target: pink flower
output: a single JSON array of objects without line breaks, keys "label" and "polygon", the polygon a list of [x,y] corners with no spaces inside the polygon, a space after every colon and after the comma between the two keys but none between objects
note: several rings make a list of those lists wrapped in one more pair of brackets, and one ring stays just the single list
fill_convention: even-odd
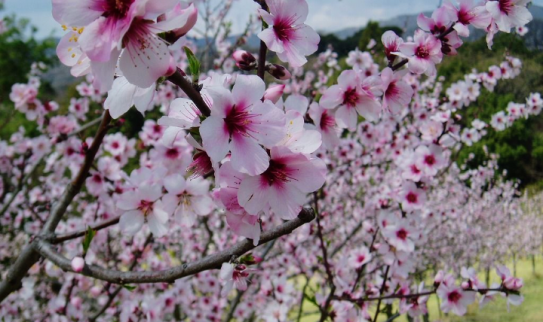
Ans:
[{"label": "pink flower", "polygon": [[369,262],[372,258],[372,256],[367,247],[363,246],[356,249],[351,252],[348,259],[349,265],[350,266],[356,269],[360,268],[363,265]]},{"label": "pink flower", "polygon": [[442,283],[437,290],[438,296],[442,299],[441,308],[445,313],[450,312],[460,316],[465,314],[467,311],[467,306],[475,301],[475,293],[463,291],[462,289],[453,285],[449,285]]},{"label": "pink flower", "polygon": [[396,220],[396,221],[390,225],[388,225],[384,228],[383,233],[388,243],[395,248],[400,251],[413,252],[415,247],[414,241],[417,237],[416,232],[409,224],[405,219]]},{"label": "pink flower", "polygon": [[390,30],[385,32],[382,36],[381,40],[384,46],[385,52],[385,54],[389,62],[393,62],[395,60],[397,51],[400,51],[400,45],[404,43],[403,39],[398,36],[392,31],[391,32]]},{"label": "pink flower", "polygon": [[203,121],[200,128],[204,149],[214,162],[220,162],[231,150],[231,160],[233,168],[240,172],[255,175],[262,174],[269,166],[269,156],[260,144],[270,148],[285,136],[285,114],[269,101],[261,102],[264,92],[264,82],[257,76],[249,76],[239,75],[231,92],[223,88],[208,89],[213,101],[210,117]]},{"label": "pink flower", "polygon": [[402,204],[402,206],[405,211],[409,211],[417,209],[421,209],[424,205],[426,201],[426,196],[425,192],[421,189],[417,188],[417,186],[412,182],[407,181],[403,183],[402,189],[400,193],[399,200]]},{"label": "pink flower", "polygon": [[172,211],[177,221],[189,227],[193,225],[196,221],[197,216],[203,216],[207,215],[214,209],[214,205],[209,193],[209,181],[198,178],[187,180],[180,174],[175,174],[168,177],[164,180],[164,185],[168,193],[163,197],[162,201],[165,207],[173,207]]},{"label": "pink flower", "polygon": [[436,36],[442,34],[447,31],[452,22],[452,12],[444,6],[435,10],[432,14],[431,18],[426,17],[422,12],[417,18],[417,23],[420,28],[425,31],[431,33]]},{"label": "pink flower", "polygon": [[306,200],[307,193],[314,192],[324,185],[325,179],[324,175],[325,165],[320,159],[311,159],[303,154],[298,153],[294,153],[285,147],[274,147],[271,151],[271,157],[269,168],[263,173],[257,176],[249,177],[245,177],[241,183],[239,190],[238,197],[239,204],[250,214],[257,214],[261,211],[271,208],[274,213],[281,218],[287,220],[296,218]]},{"label": "pink flower", "polygon": [[259,37],[268,47],[272,51],[276,52],[280,60],[284,62],[289,62],[292,66],[297,67],[304,65],[308,60],[304,57],[313,53],[317,50],[320,39],[319,35],[310,27],[304,24],[308,13],[308,6],[306,0],[266,0],[269,8],[269,13],[259,8],[259,13],[262,18],[270,27],[259,33]]},{"label": "pink flower", "polygon": [[160,237],[166,234],[168,230],[167,224],[168,218],[168,213],[164,209],[162,202],[158,199],[162,196],[162,187],[158,185],[149,186],[145,185],[133,191],[128,191],[122,194],[117,204],[118,208],[124,211],[123,215],[120,218],[119,224],[122,231],[132,236],[139,231],[145,222],[147,222],[151,231],[156,237]]},{"label": "pink flower", "polygon": [[422,74],[424,73],[429,76],[434,76],[436,72],[435,64],[440,63],[443,55],[441,51],[441,42],[436,37],[421,30],[416,30],[414,37],[414,42],[408,42],[404,43],[399,46],[401,54],[408,59],[408,69],[415,74]]},{"label": "pink flower", "polygon": [[228,263],[223,263],[219,274],[219,278],[223,287],[221,294],[223,296],[227,296],[230,291],[235,284],[237,290],[244,291],[247,289],[247,279],[251,270],[244,265],[236,265]]},{"label": "pink flower", "polygon": [[82,271],[84,267],[85,263],[84,259],[81,257],[74,257],[71,262],[71,266],[74,271],[78,273]]},{"label": "pink flower", "polygon": [[455,7],[451,2],[445,2],[444,6],[454,14],[453,18],[456,22],[453,28],[457,31],[459,36],[465,37],[469,37],[469,30],[468,25],[472,24],[475,28],[482,29],[486,29],[490,25],[491,19],[490,15],[484,5],[479,5],[472,0],[458,0],[459,8]]},{"label": "pink flower", "polygon": [[[169,11],[176,5],[176,1],[146,0],[85,0],[79,1],[53,0],[53,16],[61,24],[76,27],[77,32],[81,34],[77,41],[81,51],[89,58],[94,77],[94,86],[102,92],[108,91],[112,85],[115,68],[120,55],[118,66],[129,82],[141,88],[148,88],[160,77],[166,74],[170,67],[170,54],[166,44],[156,34],[183,27],[182,23],[188,24],[187,19],[178,19],[184,17],[182,11],[173,15],[167,20],[155,22],[156,18],[162,13]],[[77,64],[86,58],[75,51],[76,56],[71,59],[79,57]],[[71,65],[76,65],[72,60]],[[66,47],[62,45],[61,50]]]},{"label": "pink flower", "polygon": [[200,126],[200,118],[202,114],[196,106],[193,101],[185,98],[177,98],[170,103],[170,108],[167,116],[163,116],[158,120],[158,124],[164,126],[174,127],[182,129],[187,129]]},{"label": "pink flower", "polygon": [[486,2],[486,8],[497,25],[500,31],[506,32],[510,32],[511,28],[517,27],[525,25],[533,19],[532,15],[526,7],[530,0],[493,0]]},{"label": "pink flower", "polygon": [[336,126],[336,119],[331,110],[322,108],[320,104],[314,101],[310,106],[309,110],[309,114],[314,123],[317,130],[321,133],[322,139],[323,144],[326,149],[331,149],[337,146],[340,141],[339,134],[341,130],[340,128]]},{"label": "pink flower", "polygon": [[423,171],[427,176],[435,176],[439,169],[443,168],[446,164],[443,155],[443,149],[437,145],[433,144],[429,146],[422,145],[418,147],[415,151],[417,162],[417,167]]},{"label": "pink flower", "polygon": [[[370,88],[376,87],[377,78],[368,78],[364,80],[366,86],[363,86],[359,73],[353,70],[347,70],[342,72],[338,79],[338,84],[332,86],[325,91],[320,101],[321,106],[328,109],[332,109],[339,106],[335,116],[339,126],[348,128],[355,131],[358,119],[357,112],[368,120],[373,121],[379,118],[381,107]],[[370,84],[375,86],[368,86]]]},{"label": "pink flower", "polygon": [[400,114],[404,108],[408,107],[414,92],[413,88],[402,79],[405,73],[399,72],[394,73],[391,68],[386,67],[381,74],[382,86],[384,91],[382,107],[386,110],[393,114]]}]

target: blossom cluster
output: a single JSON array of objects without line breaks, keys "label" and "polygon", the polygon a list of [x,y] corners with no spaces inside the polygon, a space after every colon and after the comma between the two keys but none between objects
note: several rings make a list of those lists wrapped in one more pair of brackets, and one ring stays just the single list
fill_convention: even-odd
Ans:
[{"label": "blossom cluster", "polygon": [[[58,237],[57,256],[68,258],[71,266],[60,268],[50,260],[35,262],[17,290],[0,303],[0,315],[10,318],[38,319],[149,320],[219,321],[234,316],[240,320],[252,317],[271,322],[283,321],[313,303],[324,318],[333,317],[335,321],[376,321],[370,312],[380,312],[381,301],[398,305],[398,313],[416,317],[427,314],[426,301],[435,293],[441,300],[441,310],[462,315],[477,296],[484,305],[500,294],[511,304],[520,305],[523,282],[502,265],[514,248],[533,254],[541,245],[539,241],[519,242],[517,223],[529,217],[536,227],[543,227],[543,220],[522,208],[515,182],[505,181],[497,165],[498,156],[489,154],[487,162],[474,170],[456,161],[458,152],[495,130],[502,130],[524,117],[540,114],[543,104],[539,93],[530,94],[525,104],[511,103],[490,119],[463,124],[459,112],[477,102],[482,91],[492,91],[499,81],[520,76],[521,61],[507,55],[504,62],[481,73],[475,70],[446,89],[435,68],[446,56],[456,54],[471,26],[487,31],[489,45],[495,32],[521,28],[531,19],[524,0],[446,3],[430,16],[418,16],[419,31],[405,40],[389,30],[383,36],[385,66],[369,52],[354,49],[345,61],[349,68],[344,70],[332,48],[320,54],[312,64],[314,71],[304,69],[309,55],[316,51],[320,36],[305,23],[309,9],[306,0],[262,0],[256,14],[263,23],[261,56],[239,48],[253,27],[234,44],[227,42],[228,26],[222,23],[234,1],[226,1],[218,7],[218,19],[205,22],[216,27],[214,47],[219,53],[210,70],[198,70],[194,61],[199,49],[184,36],[195,25],[197,16],[211,17],[210,3],[148,0],[53,0],[53,16],[67,31],[56,49],[61,62],[70,67],[73,76],[85,76],[67,108],[40,99],[40,64],[33,68],[27,84],[14,84],[10,98],[16,109],[37,125],[40,136],[33,136],[22,128],[0,144],[0,216],[1,226],[0,267],[6,271],[15,251],[35,241],[52,241],[41,231],[58,203],[77,179],[81,169],[87,169],[83,185],[52,232]],[[119,285],[89,275],[89,267],[107,267],[118,271],[157,272],[199,261],[212,253],[223,255],[213,268],[167,283]],[[254,247],[276,226],[295,221],[304,207],[312,207],[317,219],[243,256],[231,256],[231,246],[248,238]],[[132,105],[146,118],[136,137],[128,135],[124,126]],[[494,285],[478,280],[476,272],[496,267],[501,280]],[[97,121],[107,122],[94,139],[83,136]],[[266,49],[275,53],[288,67],[266,62]],[[419,275],[435,275],[433,286],[419,283]],[[273,76],[278,83],[266,84],[265,72]],[[96,154],[89,164],[89,150]]]}]

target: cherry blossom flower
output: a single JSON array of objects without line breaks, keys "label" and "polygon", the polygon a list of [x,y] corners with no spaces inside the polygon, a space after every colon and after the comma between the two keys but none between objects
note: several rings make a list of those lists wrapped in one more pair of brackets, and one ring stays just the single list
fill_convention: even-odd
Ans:
[{"label": "cherry blossom flower", "polygon": [[285,219],[292,219],[296,217],[301,210],[304,203],[306,194],[318,190],[324,183],[325,179],[323,175],[324,165],[320,159],[311,159],[304,155],[299,153],[294,153],[284,147],[274,147],[271,151],[271,158],[269,168],[263,173],[257,176],[249,177],[244,178],[239,188],[238,199],[240,205],[245,208],[248,213],[252,214],[256,214],[261,211],[270,208],[279,217]]},{"label": "cherry blossom flower", "polygon": [[259,14],[269,27],[258,34],[259,38],[265,43],[269,49],[277,53],[280,60],[284,62],[288,62],[294,67],[299,67],[303,65],[307,62],[306,56],[314,53],[317,49],[320,38],[318,34],[310,27],[304,24],[308,13],[308,6],[306,0],[267,0],[266,2],[269,8],[269,13],[262,9],[259,9]]},{"label": "cherry blossom flower", "polygon": [[[381,107],[373,92],[363,88],[359,73],[353,70],[345,70],[338,78],[338,84],[332,86],[325,91],[320,101],[321,106],[328,109],[332,109],[339,106],[335,116],[339,126],[354,130],[357,123],[357,112],[368,120],[373,121],[378,119],[381,111]],[[376,82],[376,80],[367,80],[367,84]]]},{"label": "cherry blossom flower", "polygon": [[214,208],[213,202],[209,194],[209,182],[199,178],[187,180],[178,173],[168,177],[164,181],[164,186],[168,192],[162,199],[162,201],[165,207],[174,207],[172,212],[178,222],[189,227],[193,225],[196,221],[197,216],[204,216],[209,214]]},{"label": "cherry blossom flower", "polygon": [[415,151],[417,162],[417,167],[421,169],[427,176],[435,176],[439,169],[443,168],[446,164],[443,155],[443,149],[437,145],[433,144],[429,146],[422,145],[418,147]]},{"label": "cherry blossom flower", "polygon": [[403,183],[401,192],[399,198],[399,200],[402,204],[403,209],[406,211],[417,209],[421,209],[424,205],[426,201],[426,195],[423,190],[418,188],[413,182],[407,181]]},{"label": "cherry blossom flower", "polygon": [[338,145],[340,140],[339,138],[340,128],[336,124],[336,119],[331,110],[322,108],[319,103],[313,102],[310,106],[309,110],[309,114],[314,123],[316,130],[320,132],[322,137],[322,141],[325,148],[330,149]]},{"label": "cherry blossom flower", "polygon": [[398,250],[408,252],[413,252],[415,247],[414,239],[416,238],[416,232],[406,220],[396,220],[396,222],[390,225],[385,226],[387,227],[383,229],[383,234],[389,244],[394,247]]},{"label": "cherry blossom flower", "polygon": [[443,55],[441,51],[441,42],[436,37],[421,30],[416,30],[414,37],[414,42],[405,42],[399,46],[400,52],[399,54],[408,59],[408,70],[415,74],[425,74],[429,76],[434,76],[436,72],[435,64],[440,63]]},{"label": "cherry blossom flower", "polygon": [[490,15],[484,5],[479,5],[473,0],[458,0],[458,8],[448,1],[444,3],[444,7],[450,10],[454,14],[453,18],[456,22],[453,27],[461,37],[467,37],[470,35],[468,26],[472,24],[475,28],[482,29],[486,29],[490,25],[491,19]]},{"label": "cherry blossom flower", "polygon": [[214,162],[220,162],[230,150],[232,167],[238,171],[252,175],[259,175],[269,167],[269,157],[261,144],[267,147],[271,147],[283,138],[285,134],[285,114],[269,101],[261,102],[264,92],[264,82],[257,76],[244,76],[240,75],[237,79],[232,92],[222,88],[215,88],[209,90],[213,103],[210,117],[201,123],[200,132],[203,142],[203,146],[207,153]]},{"label": "cherry blossom flower", "polygon": [[393,114],[399,114],[410,102],[414,92],[413,88],[403,80],[404,73],[400,72],[394,73],[391,68],[386,67],[381,74],[382,85],[384,93],[383,97],[382,108]]},{"label": "cherry blossom flower", "polygon": [[360,247],[354,250],[353,250],[349,256],[348,261],[350,266],[356,269],[360,268],[363,265],[371,261],[372,257],[372,256],[367,247]]},{"label": "cherry blossom flower", "polygon": [[221,267],[219,278],[223,287],[221,292],[222,296],[226,296],[232,289],[234,285],[237,289],[244,292],[247,288],[247,279],[249,275],[250,270],[246,266],[241,264],[237,265],[232,264],[228,263],[223,263]]},{"label": "cherry blossom flower", "polygon": [[532,15],[526,7],[530,0],[491,0],[486,2],[486,8],[497,25],[500,31],[509,32],[512,28],[526,25],[529,22],[533,19]]},{"label": "cherry blossom flower", "polygon": [[453,285],[448,285],[442,282],[437,291],[438,295],[442,301],[441,308],[445,313],[449,312],[453,312],[454,314],[462,316],[467,312],[467,306],[475,301],[475,293],[471,292],[464,291],[460,288]]},{"label": "cherry blossom flower", "polygon": [[382,36],[381,40],[384,46],[385,50],[385,54],[389,62],[394,62],[394,61],[396,57],[396,53],[400,51],[400,45],[404,43],[403,39],[398,36],[392,31],[391,32],[390,30],[385,32]]},{"label": "cherry blossom flower", "polygon": [[283,140],[276,144],[276,146],[286,146],[293,152],[297,152],[306,154],[310,154],[316,151],[322,144],[321,134],[317,130],[307,129],[304,126],[304,119],[302,114],[297,111],[291,110],[287,110],[286,115],[287,132]]},{"label": "cherry blossom flower", "polygon": [[168,213],[164,210],[164,206],[159,199],[162,195],[162,191],[161,186],[156,185],[152,186],[144,186],[140,187],[134,191],[123,193],[120,198],[117,204],[118,208],[124,211],[123,215],[120,218],[119,224],[122,231],[132,236],[141,229],[146,220],[151,231],[156,237],[160,237],[166,234],[168,230],[167,222],[168,220]]}]

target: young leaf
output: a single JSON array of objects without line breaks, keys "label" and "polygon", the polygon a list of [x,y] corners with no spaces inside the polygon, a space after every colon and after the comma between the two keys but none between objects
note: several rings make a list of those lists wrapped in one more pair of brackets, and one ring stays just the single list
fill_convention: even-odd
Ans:
[{"label": "young leaf", "polygon": [[88,227],[88,229],[85,235],[85,237],[82,244],[83,244],[83,250],[85,254],[86,254],[95,235],[96,235],[96,231],[92,229],[90,228],[92,227]]},{"label": "young leaf", "polygon": [[123,285],[121,286],[131,292],[136,289],[137,286],[133,285]]},{"label": "young leaf", "polygon": [[189,67],[190,73],[192,77],[193,83],[197,84],[198,82],[198,78],[200,74],[200,63],[194,54],[189,48],[185,46],[184,49],[185,52],[189,63]]}]

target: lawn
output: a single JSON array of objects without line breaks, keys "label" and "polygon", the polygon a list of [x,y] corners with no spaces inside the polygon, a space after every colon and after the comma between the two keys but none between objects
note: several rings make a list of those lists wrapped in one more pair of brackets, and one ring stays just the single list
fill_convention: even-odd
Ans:
[{"label": "lawn", "polygon": [[[464,316],[460,317],[452,315],[447,315],[439,311],[436,296],[431,296],[428,302],[430,321],[437,322],[543,322],[543,259],[539,257],[536,261],[536,275],[534,276],[532,272],[532,263],[530,259],[520,260],[517,264],[517,277],[523,278],[524,282],[524,286],[521,291],[524,296],[524,301],[519,307],[511,306],[508,313],[506,300],[501,297],[481,309],[478,308],[478,303],[475,303],[468,308],[468,313]],[[303,317],[302,322],[313,322],[319,320],[319,315],[316,314]],[[500,281],[494,271],[491,277],[491,283]],[[304,302],[304,309],[311,307],[312,312],[314,307],[310,303]],[[407,322],[407,318],[403,316],[394,321],[401,322]],[[381,322],[386,322],[386,317],[382,314],[378,320]],[[507,266],[513,271],[512,262]],[[480,278],[484,280],[482,273]]]}]

